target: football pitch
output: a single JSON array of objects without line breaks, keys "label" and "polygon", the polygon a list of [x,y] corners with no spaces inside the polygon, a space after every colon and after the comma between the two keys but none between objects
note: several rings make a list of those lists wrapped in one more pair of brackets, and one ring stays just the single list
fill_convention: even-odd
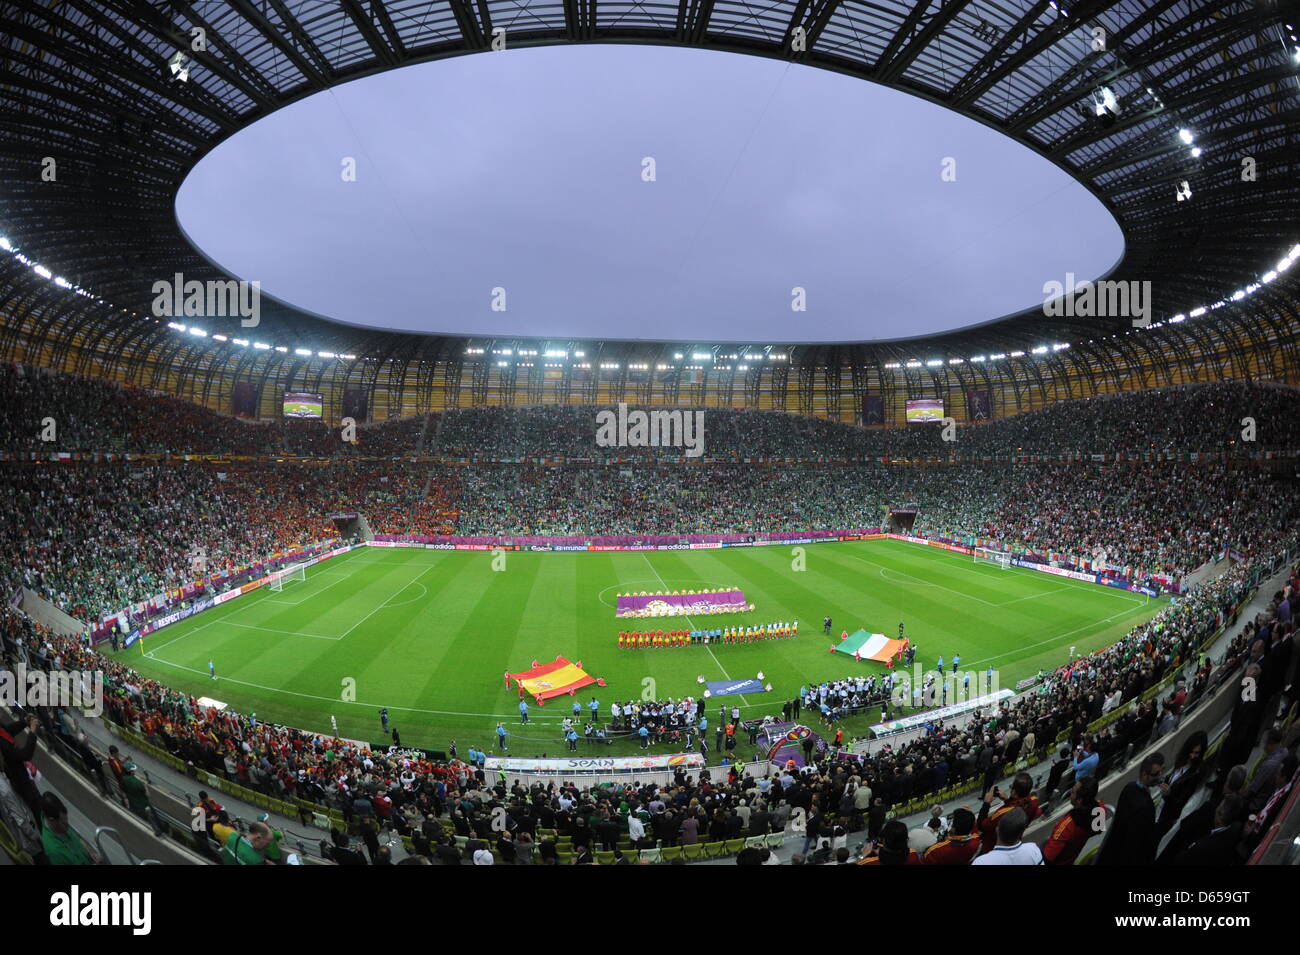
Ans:
[{"label": "football pitch", "polygon": [[[504,553],[365,547],[314,566],[279,592],[264,588],[157,632],[117,656],[146,675],[195,695],[212,697],[260,719],[329,734],[334,716],[341,737],[380,742],[378,709],[386,706],[404,744],[443,750],[454,737],[462,755],[470,745],[493,751],[497,721],[506,721],[511,755],[562,755],[559,726],[573,704],[567,695],[539,707],[530,699],[530,724],[520,725],[517,689],[504,686],[503,675],[562,655],[608,685],[587,687],[575,697],[585,706],[595,696],[605,723],[612,700],[696,697],[701,674],[707,680],[746,679],[761,671],[772,692],[714,699],[708,709],[711,721],[721,700],[739,705],[745,719],[775,712],[806,683],[884,670],[884,665],[827,651],[843,631],[867,630],[895,638],[901,620],[925,670],[960,653],[962,671],[996,669],[1000,688],[1067,661],[1072,646],[1079,655],[1110,643],[1166,605],[1166,601],[1030,570],[975,564],[970,556],[892,540],[791,546],[684,551]],[[613,614],[619,592],[734,588],[743,589],[752,613],[620,621]],[[616,644],[620,629],[693,629],[799,620],[798,637],[751,644],[627,650]],[[880,711],[845,721],[847,735],[863,735]],[[619,739],[599,755],[634,753],[639,744]],[[825,615],[833,617],[833,637],[821,633]]]}]

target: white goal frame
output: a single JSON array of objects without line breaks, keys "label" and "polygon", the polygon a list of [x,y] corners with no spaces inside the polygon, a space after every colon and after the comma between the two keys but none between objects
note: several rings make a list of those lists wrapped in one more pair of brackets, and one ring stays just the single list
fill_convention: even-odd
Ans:
[{"label": "white goal frame", "polygon": [[283,590],[285,580],[291,581],[295,580],[305,582],[305,564],[295,564],[271,574],[268,584],[271,590],[279,592]]},{"label": "white goal frame", "polygon": [[983,563],[995,564],[1005,570],[1011,567],[1011,556],[1009,552],[980,547],[975,547],[974,552],[974,563],[978,564]]}]

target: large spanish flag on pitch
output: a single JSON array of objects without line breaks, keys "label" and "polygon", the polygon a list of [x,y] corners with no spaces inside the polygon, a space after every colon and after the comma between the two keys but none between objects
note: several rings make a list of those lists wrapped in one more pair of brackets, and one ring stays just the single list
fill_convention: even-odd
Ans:
[{"label": "large spanish flag on pitch", "polygon": [[903,648],[903,641],[889,639],[882,634],[872,634],[860,629],[835,646],[837,651],[863,659],[869,659],[885,663]]},{"label": "large spanish flag on pitch", "polygon": [[541,702],[553,697],[571,693],[594,683],[600,686],[606,685],[603,680],[592,677],[583,670],[580,665],[572,663],[561,656],[557,656],[554,662],[535,666],[531,669],[509,675],[515,682]]}]

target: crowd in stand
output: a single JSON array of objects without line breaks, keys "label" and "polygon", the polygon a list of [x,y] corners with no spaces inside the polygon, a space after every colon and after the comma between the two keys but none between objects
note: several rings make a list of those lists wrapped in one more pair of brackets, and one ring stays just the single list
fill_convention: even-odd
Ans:
[{"label": "crowd in stand", "polygon": [[[1261,478],[1259,472],[1213,464],[1036,464],[939,468],[875,465],[842,468],[721,466],[693,469],[585,469],[499,466],[469,469],[460,476],[458,534],[535,536],[742,533],[875,527],[888,506],[915,505],[919,511],[914,531],[927,536],[991,539],[1039,553],[1051,551],[1091,560],[1102,551],[1109,566],[1132,566],[1139,574],[1187,573],[1229,546],[1243,551],[1272,542],[1295,508],[1284,488]],[[1241,502],[1224,509],[1223,501]]]},{"label": "crowd in stand", "polygon": [[283,419],[270,422],[243,420],[158,391],[115,384],[23,366],[0,363],[0,450],[37,452],[160,453],[202,453],[238,455],[385,456],[413,453],[437,431],[438,414],[431,414],[358,424],[354,443],[345,443],[340,427],[329,427],[321,420]]},{"label": "crowd in stand", "polygon": [[[484,406],[382,420],[358,426],[355,443],[344,443],[341,429],[316,420],[245,421],[160,392],[6,364],[0,366],[0,433],[4,450],[117,452],[396,456],[420,453],[448,458],[624,458],[640,460],[682,456],[681,447],[607,448],[596,445],[596,417],[604,405]],[[629,410],[704,414],[704,455],[722,462],[755,459],[831,460],[927,457],[1190,452],[1248,453],[1256,450],[1300,447],[1300,390],[1268,383],[1218,382],[1055,402],[1044,408],[959,427],[955,441],[946,441],[942,426],[869,427],[782,412],[727,408],[680,408],[632,405]],[[55,424],[52,440],[43,440],[47,418]]]},{"label": "crowd in stand", "polygon": [[1273,546],[1295,515],[1295,505],[1284,484],[1265,480],[1259,471],[1212,464],[1036,464],[949,469],[872,465],[839,469],[724,466],[657,470],[432,467],[408,462],[357,461],[325,464],[85,463],[0,464],[0,490],[20,517],[0,527],[0,584],[7,594],[24,584],[78,618],[98,617],[196,579],[192,557],[200,552],[208,573],[220,573],[276,552],[337,536],[330,514],[361,513],[378,535],[548,535],[742,533],[875,527],[888,505],[905,500],[920,510],[914,532],[930,536],[1001,541],[1004,546],[1094,560],[1101,554],[1109,567],[1131,567],[1140,581],[1150,574],[1183,575],[1231,546],[1243,553]]},{"label": "crowd in stand", "polygon": [[[841,459],[922,456],[1093,453],[1217,452],[1242,450],[1248,418],[1255,426],[1249,441],[1259,448],[1292,448],[1300,446],[1300,392],[1293,388],[1243,382],[1221,382],[1212,384],[1163,388],[1050,404],[1044,409],[959,428],[956,443],[944,441],[941,427],[859,428],[843,423],[776,412],[718,408],[675,410],[704,412],[705,456],[723,460],[743,458]],[[681,448],[602,448],[595,445],[596,414],[606,406],[487,407],[457,410],[447,413],[438,447],[447,456],[500,458],[568,456],[582,458],[680,456]],[[666,411],[665,407],[629,405],[629,411]]]}]

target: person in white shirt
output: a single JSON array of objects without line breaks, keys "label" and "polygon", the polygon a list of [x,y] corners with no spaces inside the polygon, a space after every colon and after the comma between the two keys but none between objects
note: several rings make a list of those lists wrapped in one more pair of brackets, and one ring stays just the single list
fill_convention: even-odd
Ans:
[{"label": "person in white shirt", "polygon": [[1005,814],[999,819],[997,829],[997,845],[989,852],[976,858],[971,865],[1044,865],[1041,849],[1033,843],[1023,843],[1022,838],[1029,820],[1023,809],[1017,808]]}]

